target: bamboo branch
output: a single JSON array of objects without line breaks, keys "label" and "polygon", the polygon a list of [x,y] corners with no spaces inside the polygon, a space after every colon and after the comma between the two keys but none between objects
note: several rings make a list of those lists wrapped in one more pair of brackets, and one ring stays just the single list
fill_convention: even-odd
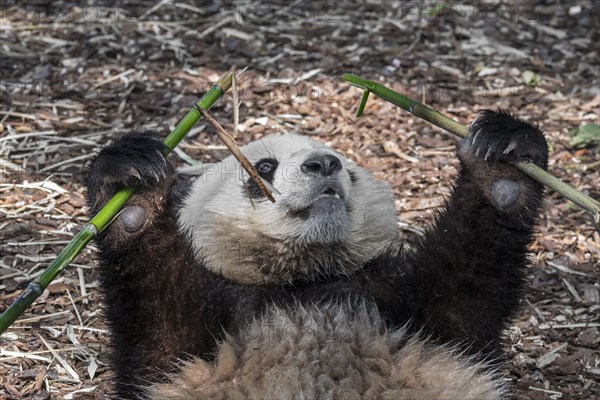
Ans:
[{"label": "bamboo branch", "polygon": [[[13,304],[0,315],[0,334],[4,332],[42,293],[61,271],[69,265],[72,261],[91,240],[111,223],[127,200],[134,194],[135,189],[130,187],[121,190],[114,195],[107,203],[83,228],[69,243],[39,277],[30,283]],[[163,141],[167,149],[166,155],[170,153],[191,129],[202,117],[201,111],[209,108],[231,87],[233,74],[229,72],[224,74],[194,106]]]},{"label": "bamboo branch", "polygon": [[[407,97],[371,80],[367,80],[351,74],[343,74],[343,79],[364,91],[357,113],[357,117],[361,116],[368,98],[368,93],[372,92],[383,99],[406,110],[415,116],[423,119],[447,131],[463,138],[469,136],[469,128],[455,121],[432,108]],[[574,203],[591,213],[596,229],[600,231],[600,203],[549,173],[531,162],[518,162],[513,164],[518,169],[537,181],[549,187]]]}]

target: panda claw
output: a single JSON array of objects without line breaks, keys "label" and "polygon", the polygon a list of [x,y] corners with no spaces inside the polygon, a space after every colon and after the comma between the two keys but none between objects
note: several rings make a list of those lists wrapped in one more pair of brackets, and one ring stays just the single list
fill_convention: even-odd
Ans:
[{"label": "panda claw", "polygon": [[504,155],[507,155],[514,151],[517,147],[517,142],[513,140],[514,141],[511,141],[503,152]]},{"label": "panda claw", "polygon": [[478,136],[482,130],[480,127],[472,136],[471,134],[471,142],[474,146],[477,140]]},{"label": "panda claw", "polygon": [[479,158],[480,156],[481,146],[480,146],[478,147],[477,147],[475,152],[475,156]]},{"label": "panda claw", "polygon": [[128,175],[132,176],[138,180],[141,180],[141,176],[137,170],[133,168],[131,168]]},{"label": "panda claw", "polygon": [[490,160],[493,153],[493,147],[489,147],[487,151],[484,158],[485,161],[489,161]]}]

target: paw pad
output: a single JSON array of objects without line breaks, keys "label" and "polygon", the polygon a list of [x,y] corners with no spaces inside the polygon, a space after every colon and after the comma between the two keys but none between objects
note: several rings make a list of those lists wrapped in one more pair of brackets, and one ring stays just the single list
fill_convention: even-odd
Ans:
[{"label": "paw pad", "polygon": [[499,207],[505,209],[510,207],[516,203],[520,196],[521,190],[520,184],[514,180],[506,179],[499,179],[492,185],[491,194],[493,199]]},{"label": "paw pad", "polygon": [[135,206],[127,207],[120,213],[117,219],[119,224],[122,228],[124,230],[129,233],[134,233],[140,230],[144,225],[146,221],[147,217],[146,211],[140,206]]}]

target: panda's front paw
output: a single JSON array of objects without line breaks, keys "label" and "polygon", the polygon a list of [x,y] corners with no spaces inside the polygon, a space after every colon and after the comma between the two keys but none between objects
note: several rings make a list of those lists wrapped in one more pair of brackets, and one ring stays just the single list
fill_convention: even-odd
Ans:
[{"label": "panda's front paw", "polygon": [[101,150],[98,155],[91,163],[86,180],[88,191],[89,203],[93,209],[120,189],[127,187],[135,187],[139,189],[151,188],[163,181],[173,172],[173,168],[166,158],[164,144],[148,132],[132,132],[113,144]]},{"label": "panda's front paw", "polygon": [[543,133],[538,127],[502,111],[485,110],[473,121],[470,127],[470,135],[459,143],[459,155],[464,162],[469,163],[469,161],[506,162],[531,161],[546,170],[548,161],[548,148]]},{"label": "panda's front paw", "polygon": [[473,122],[470,128],[471,134],[459,143],[458,152],[462,167],[461,172],[465,190],[476,196],[483,195],[492,206],[506,215],[512,213],[522,215],[529,213],[533,216],[541,203],[543,192],[543,186],[509,164],[520,161],[531,161],[546,170],[548,161],[548,151],[546,141],[540,129],[503,111],[485,110]]}]

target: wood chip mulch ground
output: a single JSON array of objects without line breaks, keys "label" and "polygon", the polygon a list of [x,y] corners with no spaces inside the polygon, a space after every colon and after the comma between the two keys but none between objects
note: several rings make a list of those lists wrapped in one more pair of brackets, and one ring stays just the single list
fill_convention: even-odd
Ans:
[{"label": "wood chip mulch ground", "polygon": [[[504,108],[543,126],[551,146],[550,172],[596,199],[600,199],[600,146],[572,147],[570,131],[586,124],[598,124],[600,113],[600,9],[594,1],[485,2],[465,3],[370,1],[314,2],[301,1],[207,2],[168,1],[70,2],[45,1],[0,2],[0,312],[13,302],[29,281],[37,277],[87,220],[83,182],[85,164],[103,144],[132,129],[155,129],[166,134],[220,74],[232,67],[250,67],[240,83],[239,142],[244,143],[269,134],[291,131],[312,136],[336,148],[392,185],[404,237],[410,242],[432,218],[433,212],[447,193],[456,165],[455,148],[457,139],[385,102],[371,98],[361,120],[353,117],[361,92],[344,84],[338,76],[348,72],[384,83],[467,124],[483,108]],[[554,193],[549,193],[534,244],[522,312],[506,332],[507,365],[505,378],[512,383],[514,399],[600,399],[600,237],[588,214]],[[109,348],[101,295],[98,290],[96,250],[90,245],[0,339],[0,399],[107,399],[111,375],[105,358]],[[184,166],[190,158],[212,162],[228,154],[211,129],[200,124],[183,142],[172,160]],[[212,111],[228,131],[233,131],[232,95],[227,95]]]}]

